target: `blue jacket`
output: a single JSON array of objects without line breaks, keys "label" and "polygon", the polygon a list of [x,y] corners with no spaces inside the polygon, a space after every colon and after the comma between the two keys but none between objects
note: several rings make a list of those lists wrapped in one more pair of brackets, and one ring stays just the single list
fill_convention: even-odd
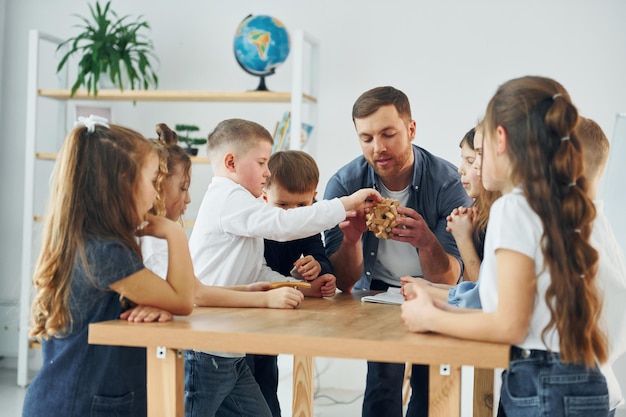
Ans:
[{"label": "blue jacket", "polygon": [[[407,206],[417,211],[424,219],[428,226],[433,232],[447,253],[457,258],[461,266],[461,276],[463,269],[463,264],[453,236],[445,230],[447,223],[446,218],[454,208],[461,206],[469,206],[472,202],[461,184],[459,175],[455,166],[447,161],[433,155],[422,148],[413,144],[414,160],[414,170],[410,198]],[[365,158],[361,155],[343,167],[331,177],[326,187],[324,199],[329,199],[349,195],[362,188],[378,188],[376,174]],[[362,235],[362,242],[364,254],[364,271],[362,277],[355,285],[355,289],[369,289],[376,260],[378,248],[378,239],[369,231]],[[340,248],[343,238],[343,232],[337,226],[325,232],[325,239],[326,251],[329,257]]]}]

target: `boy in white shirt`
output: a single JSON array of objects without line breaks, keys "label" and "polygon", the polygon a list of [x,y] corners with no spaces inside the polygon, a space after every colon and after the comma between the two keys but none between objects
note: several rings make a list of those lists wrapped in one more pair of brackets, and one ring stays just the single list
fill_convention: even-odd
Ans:
[{"label": "boy in white shirt", "polygon": [[[264,238],[280,241],[293,240],[310,236],[336,225],[357,210],[369,207],[383,199],[373,188],[360,190],[349,196],[321,201],[311,206],[285,210],[266,204],[260,199],[266,181],[271,174],[267,166],[273,143],[270,133],[257,123],[240,119],[229,119],[220,122],[208,138],[207,151],[213,170],[213,177],[201,204],[189,243],[196,277],[205,285],[231,286],[264,281],[284,281],[288,278],[268,268],[264,258]],[[185,359],[185,412],[188,417],[221,415],[272,416],[269,409],[242,354],[222,352],[207,352],[187,351]],[[332,276],[318,278],[311,282],[313,288],[303,290],[304,295],[321,296],[321,289]]]},{"label": "boy in white shirt", "polygon": [[580,117],[575,132],[582,145],[584,160],[585,175],[588,181],[588,195],[594,202],[596,210],[596,217],[594,221],[590,241],[599,254],[597,277],[597,283],[603,296],[602,318],[609,342],[609,354],[608,361],[599,367],[606,378],[609,391],[609,403],[610,415],[614,415],[616,407],[623,403],[622,392],[611,365],[626,351],[626,305],[624,301],[626,294],[626,265],[623,251],[616,239],[608,220],[603,211],[604,200],[597,200],[597,186],[607,162],[610,148],[609,141],[598,124],[592,120]]}]

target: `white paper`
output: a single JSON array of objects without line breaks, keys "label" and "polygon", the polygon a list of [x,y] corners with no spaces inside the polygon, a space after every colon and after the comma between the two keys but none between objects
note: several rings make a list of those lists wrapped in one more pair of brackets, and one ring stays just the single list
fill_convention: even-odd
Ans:
[{"label": "white paper", "polygon": [[404,298],[400,291],[400,288],[393,287],[389,287],[387,291],[385,292],[373,295],[360,297],[362,302],[368,302],[388,304],[400,305],[404,303]]}]

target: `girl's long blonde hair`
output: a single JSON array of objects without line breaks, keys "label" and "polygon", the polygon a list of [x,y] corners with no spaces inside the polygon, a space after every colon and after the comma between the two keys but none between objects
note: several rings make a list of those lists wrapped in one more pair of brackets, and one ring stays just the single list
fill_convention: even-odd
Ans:
[{"label": "girl's long blonde hair", "polygon": [[135,198],[139,169],[153,149],[147,140],[140,134],[132,130],[116,125],[105,126],[97,125],[91,133],[86,126],[75,127],[68,135],[59,153],[55,168],[50,194],[49,205],[45,219],[41,251],[35,270],[33,281],[37,292],[32,307],[32,323],[31,336],[47,338],[54,336],[61,337],[69,327],[72,320],[68,303],[72,272],[77,262],[81,262],[87,273],[91,275],[85,253],[85,240],[94,238],[118,240],[130,248],[141,258],[141,253],[134,232],[142,221],[143,213],[137,213]]}]

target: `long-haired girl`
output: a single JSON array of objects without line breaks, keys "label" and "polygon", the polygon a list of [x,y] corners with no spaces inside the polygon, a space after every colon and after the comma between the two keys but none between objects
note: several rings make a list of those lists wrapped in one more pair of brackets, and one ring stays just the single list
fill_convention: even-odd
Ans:
[{"label": "long-haired girl", "polygon": [[[158,157],[149,142],[135,131],[108,123],[103,119],[92,116],[78,120],[76,127],[69,133],[59,153],[50,195],[50,204],[46,217],[41,253],[34,273],[34,284],[37,292],[32,309],[32,336],[42,339],[43,366],[29,388],[24,403],[23,416],[72,416],[105,415],[146,416],[146,366],[145,349],[109,346],[90,345],[87,341],[89,323],[117,319],[122,315],[128,302],[164,310],[176,314],[189,314],[193,307],[193,271],[184,230],[176,223],[149,213],[156,194],[154,183],[158,170]],[[171,261],[166,282],[143,266],[140,249],[136,237],[140,233],[168,239]]]},{"label": "long-haired girl", "polygon": [[601,302],[595,282],[598,254],[588,242],[596,209],[588,196],[580,143],[573,132],[579,115],[566,90],[556,81],[541,77],[522,77],[503,84],[489,102],[483,124],[485,135],[483,147],[482,176],[483,184],[487,190],[501,191],[504,195],[493,204],[490,213],[480,280],[480,295],[483,311],[470,314],[456,314],[440,309],[421,288],[411,287],[414,298],[402,305],[402,317],[411,331],[433,331],[462,338],[512,344],[509,369],[503,375],[501,403],[507,416],[574,415],[605,416],[609,413],[606,381],[596,366],[607,359],[607,341],[598,324],[601,311]]}]

